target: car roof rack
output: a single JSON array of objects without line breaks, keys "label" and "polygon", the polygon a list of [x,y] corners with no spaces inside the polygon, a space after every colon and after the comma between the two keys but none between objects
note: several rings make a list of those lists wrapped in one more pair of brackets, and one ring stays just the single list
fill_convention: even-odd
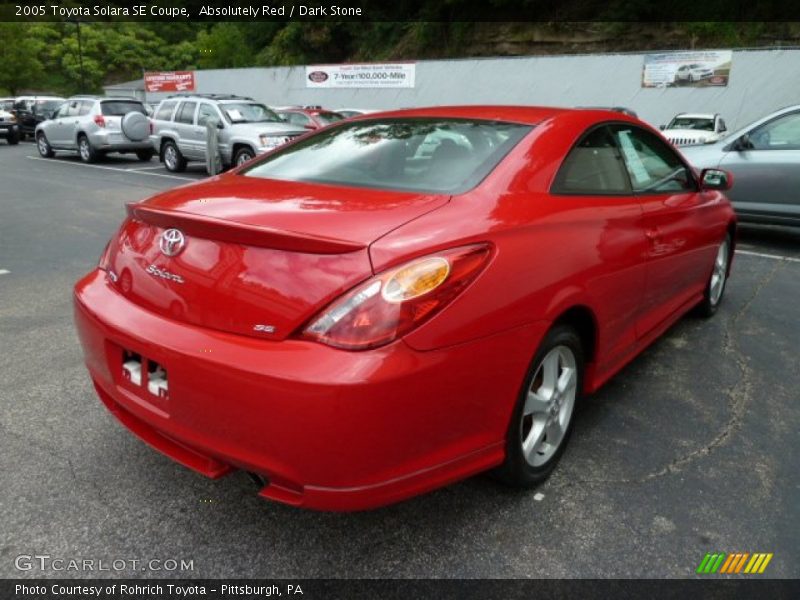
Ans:
[{"label": "car roof rack", "polygon": [[175,93],[177,94],[172,94],[166,97],[167,99],[176,98],[182,98],[195,97],[216,100],[241,100],[254,101],[253,97],[242,96],[230,94],[218,94],[208,93],[204,94],[198,93]]}]

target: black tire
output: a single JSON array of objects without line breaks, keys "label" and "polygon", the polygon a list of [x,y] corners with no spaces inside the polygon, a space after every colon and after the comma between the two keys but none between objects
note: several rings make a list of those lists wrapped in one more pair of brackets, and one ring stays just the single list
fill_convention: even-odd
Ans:
[{"label": "black tire", "polygon": [[78,147],[78,153],[81,160],[86,163],[92,163],[97,161],[99,157],[99,154],[91,145],[88,138],[85,134],[80,134],[77,139]]},{"label": "black tire", "polygon": [[[535,487],[547,479],[557,464],[569,440],[574,420],[575,409],[580,400],[585,368],[583,347],[580,337],[572,327],[565,325],[556,325],[547,334],[538,349],[524,380],[511,420],[507,434],[506,445],[506,458],[503,464],[493,472],[494,477],[505,483],[516,487],[527,488]],[[568,348],[574,359],[574,395],[569,415],[565,415],[565,425],[561,439],[542,464],[535,466],[528,461],[523,450],[523,440],[533,427],[533,415],[525,416],[524,412],[529,391],[537,378],[542,377],[541,370],[544,358],[557,349],[561,352]],[[558,371],[559,379],[564,371]],[[542,442],[546,445],[546,434]],[[547,456],[546,452],[540,456]]]},{"label": "black tire", "polygon": [[20,139],[20,134],[10,134],[8,138],[7,139],[8,144],[11,145],[16,145],[19,143]]},{"label": "black tire", "polygon": [[26,138],[26,133],[23,131],[22,130],[19,134],[19,141],[24,141]]},{"label": "black tire", "polygon": [[251,148],[247,147],[243,147],[236,152],[234,156],[233,164],[236,168],[245,162],[250,160],[255,157],[255,152]]},{"label": "black tire", "polygon": [[154,155],[155,154],[153,150],[140,150],[136,152],[137,158],[141,161],[146,162],[150,162]]},{"label": "black tire", "polygon": [[42,157],[47,158],[52,158],[56,155],[49,143],[44,133],[40,132],[36,139],[37,149]]},{"label": "black tire", "polygon": [[187,162],[174,142],[169,140],[164,143],[162,150],[162,159],[167,170],[171,172],[182,172],[186,170]]},{"label": "black tire", "polygon": [[[695,313],[699,316],[705,318],[709,318],[716,313],[723,299],[729,272],[730,261],[732,253],[732,241],[730,233],[727,233],[723,241],[718,248],[705,290],[703,300],[696,306]],[[721,287],[716,294],[714,288],[717,281]],[[724,264],[720,265],[720,259],[724,257]],[[718,278],[721,277],[721,282]]]}]

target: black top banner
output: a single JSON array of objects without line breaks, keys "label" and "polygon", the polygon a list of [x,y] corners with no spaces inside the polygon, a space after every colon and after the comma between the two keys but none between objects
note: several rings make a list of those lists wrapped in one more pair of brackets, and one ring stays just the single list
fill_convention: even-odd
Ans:
[{"label": "black top banner", "polygon": [[542,22],[575,21],[664,22],[783,21],[800,20],[800,3],[771,1],[751,2],[740,0],[710,0],[700,3],[690,0],[677,0],[657,3],[645,0],[451,0],[435,3],[413,0],[390,2],[383,0],[333,0],[321,2],[314,0],[268,0],[207,2],[191,0],[163,0],[132,2],[85,0],[0,0],[0,21],[32,22],[41,21],[272,21],[284,22],[297,20],[314,22],[335,21],[423,21],[436,22],[513,21]]}]

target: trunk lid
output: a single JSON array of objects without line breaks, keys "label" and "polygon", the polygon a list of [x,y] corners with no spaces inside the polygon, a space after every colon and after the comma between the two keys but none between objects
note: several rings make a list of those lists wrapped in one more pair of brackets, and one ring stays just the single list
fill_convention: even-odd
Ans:
[{"label": "trunk lid", "polygon": [[[218,330],[276,340],[284,339],[333,299],[373,273],[367,248],[373,241],[393,229],[448,202],[448,196],[358,189],[268,180],[232,174],[170,191],[144,202],[128,206],[129,218],[112,241],[104,261],[115,287],[135,303],[176,320]],[[163,236],[168,229],[178,229],[184,237],[182,247]]]}]

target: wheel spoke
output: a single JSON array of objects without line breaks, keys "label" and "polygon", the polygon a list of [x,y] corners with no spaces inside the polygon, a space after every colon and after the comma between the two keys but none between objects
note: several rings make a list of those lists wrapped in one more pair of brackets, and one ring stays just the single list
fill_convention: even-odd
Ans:
[{"label": "wheel spoke", "polygon": [[542,365],[543,379],[543,388],[551,392],[556,388],[559,371],[559,362],[560,358],[557,350],[552,350],[545,358]]},{"label": "wheel spoke", "polygon": [[550,422],[546,429],[547,435],[547,443],[555,449],[560,443],[564,433],[564,430],[560,422],[559,416]]},{"label": "wheel spoke", "polygon": [[575,370],[571,368],[565,367],[562,370],[561,376],[558,378],[557,387],[560,392],[564,393],[572,389],[575,385]]},{"label": "wheel spoke", "polygon": [[532,427],[522,444],[523,453],[529,463],[533,464],[535,461],[534,457],[544,437],[546,428],[544,420],[534,420]]},{"label": "wheel spoke", "polygon": [[551,394],[547,395],[541,393],[542,387],[538,392],[530,391],[527,396],[523,413],[526,416],[531,414],[540,413],[547,411],[550,405],[550,398]]}]

